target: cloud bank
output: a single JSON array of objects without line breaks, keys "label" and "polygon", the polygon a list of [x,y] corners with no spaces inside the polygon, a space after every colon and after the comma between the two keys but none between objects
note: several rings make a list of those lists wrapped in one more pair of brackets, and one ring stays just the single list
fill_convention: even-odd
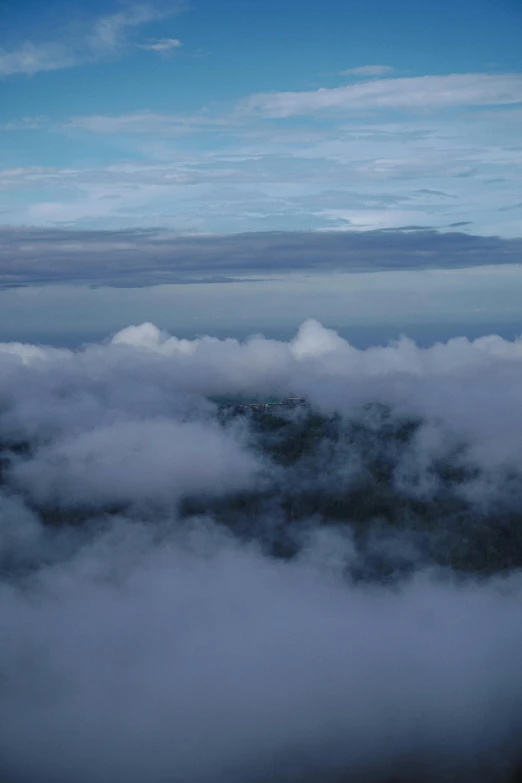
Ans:
[{"label": "cloud bank", "polygon": [[[471,342],[461,337],[423,350],[408,340],[362,352],[316,322],[308,320],[288,344],[256,336],[244,342],[214,339],[180,340],[148,324],[128,327],[105,342],[73,351],[14,343],[0,345],[0,776],[5,783],[207,782],[284,781],[514,781],[522,758],[522,674],[520,498],[522,343],[492,336]],[[234,400],[303,394],[311,405],[271,414],[236,408]]]},{"label": "cloud bank", "polygon": [[225,282],[250,276],[267,276],[290,272],[325,272],[334,271],[357,272],[421,269],[446,269],[498,264],[520,263],[522,259],[522,240],[475,236],[454,231],[446,233],[410,226],[402,229],[358,232],[268,232],[228,235],[182,236],[159,229],[118,231],[32,228],[0,228],[0,288],[51,283],[89,283],[99,285],[135,287],[166,283],[208,281]]}]

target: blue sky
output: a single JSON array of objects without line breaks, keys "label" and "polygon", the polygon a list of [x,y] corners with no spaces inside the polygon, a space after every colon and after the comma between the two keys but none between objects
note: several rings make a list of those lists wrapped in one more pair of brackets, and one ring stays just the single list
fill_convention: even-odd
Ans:
[{"label": "blue sky", "polygon": [[519,236],[522,213],[522,146],[519,140],[522,123],[521,12],[516,3],[485,0],[429,3],[379,0],[365,4],[334,0],[312,3],[232,0],[181,2],[22,2],[5,4],[0,62],[0,144],[1,220],[3,224],[98,227],[163,226],[179,232],[233,232],[265,230],[394,228],[410,224],[443,228],[466,221],[473,233]]},{"label": "blue sky", "polygon": [[[141,252],[132,232],[155,231],[155,248],[164,236],[296,232],[296,242],[306,246],[306,233],[395,231],[395,243],[411,228],[497,238],[508,243],[521,237],[522,207],[522,8],[517,0],[444,0],[430,4],[401,0],[296,2],[233,0],[153,0],[149,2],[62,0],[3,0],[0,46],[0,241],[7,246],[16,230],[17,255],[5,255],[0,270],[1,286],[19,285],[19,269],[26,284],[58,283],[47,252],[60,232],[81,231],[82,254],[71,248],[64,284],[76,279],[103,286],[103,275],[89,277],[83,246],[93,251],[110,237],[95,232],[121,232],[112,257]],[[488,258],[488,244],[440,263],[444,267],[513,263],[520,248],[511,244]],[[405,264],[414,269],[428,257],[423,243],[413,250],[405,245]],[[383,267],[393,269],[383,242]],[[62,234],[61,247],[72,247],[68,233]],[[189,282],[210,275],[197,269]],[[175,258],[169,273],[176,280]],[[249,261],[243,275],[254,272]],[[294,260],[286,271],[296,272]]]}]

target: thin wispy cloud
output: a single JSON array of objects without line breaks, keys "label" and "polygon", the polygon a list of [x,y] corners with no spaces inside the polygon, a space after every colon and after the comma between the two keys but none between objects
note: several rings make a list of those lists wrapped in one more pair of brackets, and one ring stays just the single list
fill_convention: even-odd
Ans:
[{"label": "thin wispy cloud", "polygon": [[67,47],[60,43],[49,42],[40,44],[35,44],[27,40],[12,51],[0,49],[0,76],[9,76],[17,74],[33,75],[38,72],[54,70],[71,67],[78,64],[77,55]]},{"label": "thin wispy cloud", "polygon": [[381,76],[392,73],[394,70],[391,66],[385,65],[365,65],[341,71],[339,75],[348,75],[368,77],[374,77]]},{"label": "thin wispy cloud", "polygon": [[[35,136],[44,130],[58,142],[63,134],[75,144],[92,146],[93,154],[88,163],[71,160],[68,166],[8,166],[0,170],[0,224],[119,228],[162,226],[180,232],[241,233],[266,230],[363,230],[413,225],[443,229],[452,223],[468,222],[475,234],[520,236],[518,208],[522,153],[518,147],[517,107],[491,107],[455,112],[451,106],[420,114],[415,107],[392,119],[386,107],[367,116],[315,112],[313,124],[305,114],[288,123],[285,118],[238,110],[242,103],[224,102],[187,111],[144,110],[125,113],[78,115],[56,122],[40,117],[19,119],[3,129],[34,129]],[[120,162],[97,161],[97,154],[106,144],[124,154]],[[381,85],[399,80],[377,80]]]},{"label": "thin wispy cloud", "polygon": [[168,53],[178,49],[183,45],[179,39],[168,38],[164,38],[145,44],[138,44],[139,48],[150,51],[160,54]]},{"label": "thin wispy cloud", "polygon": [[49,126],[49,121],[47,117],[32,117],[24,117],[18,120],[10,121],[0,124],[0,131],[16,131],[39,130]]},{"label": "thin wispy cloud", "polygon": [[271,118],[279,118],[333,111],[353,111],[383,109],[437,109],[455,106],[473,106],[506,105],[522,103],[522,73],[493,74],[485,73],[457,74],[388,79],[377,79],[367,82],[333,88],[322,88],[312,91],[263,93],[251,96],[243,101],[241,108]]},{"label": "thin wispy cloud", "polygon": [[[99,17],[92,22],[82,34],[70,37],[59,35],[56,40],[38,42],[24,41],[10,50],[0,48],[0,77],[6,77],[18,74],[33,75],[39,72],[58,70],[93,63],[120,56],[129,46],[131,31],[149,23],[170,17],[184,9],[182,3],[174,2],[167,6],[150,3],[126,5],[123,10]],[[170,49],[181,44],[175,39],[163,39],[155,44],[166,46],[166,42],[170,42]]]},{"label": "thin wispy cloud", "polygon": [[64,130],[79,130],[99,134],[148,134],[152,136],[191,132],[197,127],[230,126],[231,122],[228,118],[211,116],[205,114],[193,115],[185,115],[173,113],[162,113],[145,111],[121,115],[97,115],[72,117],[60,126]]}]

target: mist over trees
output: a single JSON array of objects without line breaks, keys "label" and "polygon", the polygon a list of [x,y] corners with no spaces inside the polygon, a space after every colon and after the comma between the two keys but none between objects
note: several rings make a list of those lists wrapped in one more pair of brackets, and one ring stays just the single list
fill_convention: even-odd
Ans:
[{"label": "mist over trees", "polygon": [[[6,783],[114,783],[218,783],[280,781],[475,781],[513,783],[522,760],[522,587],[521,422],[522,342],[491,337],[471,342],[461,338],[423,350],[407,340],[361,352],[315,322],[306,322],[290,344],[256,337],[244,342],[212,339],[178,340],[148,324],[127,328],[106,343],[72,351],[9,343],[0,346],[0,736],[0,779]],[[248,408],[243,400],[285,399],[294,393],[306,399],[306,405]]]}]

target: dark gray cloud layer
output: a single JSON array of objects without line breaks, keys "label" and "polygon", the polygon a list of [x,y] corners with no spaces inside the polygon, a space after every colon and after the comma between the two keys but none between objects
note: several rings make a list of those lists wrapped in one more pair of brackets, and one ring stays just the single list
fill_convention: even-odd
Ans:
[{"label": "dark gray cloud layer", "polygon": [[250,276],[267,276],[283,273],[358,272],[469,267],[496,264],[513,264],[522,262],[522,239],[476,236],[458,232],[444,233],[413,226],[400,229],[359,232],[272,232],[211,236],[180,236],[160,230],[122,230],[116,231],[28,228],[0,228],[0,288],[58,283],[76,283],[125,287],[138,287],[165,283],[228,282]]}]

